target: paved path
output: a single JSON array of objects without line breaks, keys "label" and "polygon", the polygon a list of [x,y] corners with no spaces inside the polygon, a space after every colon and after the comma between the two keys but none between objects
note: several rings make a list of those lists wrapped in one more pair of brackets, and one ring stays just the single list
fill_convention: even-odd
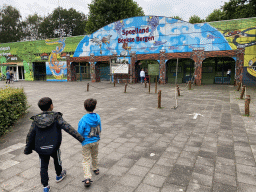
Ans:
[{"label": "paved path", "polygon": [[[181,95],[178,99],[178,108],[175,110],[174,85],[162,85],[157,87],[162,90],[162,109],[157,109],[157,95],[152,85],[150,95],[147,88],[140,84],[130,85],[124,94],[124,84],[117,84],[116,87],[106,82],[96,83],[90,83],[90,91],[86,91],[87,82],[15,82],[11,87],[24,87],[30,106],[29,113],[17,122],[10,133],[0,140],[0,191],[42,191],[39,174],[39,159],[36,153],[27,156],[23,154],[25,139],[31,123],[29,117],[40,112],[37,103],[41,97],[48,96],[52,98],[54,106],[54,111],[61,111],[64,115],[64,119],[77,129],[78,122],[85,113],[83,106],[83,100],[92,97],[99,101],[95,112],[99,113],[102,119],[102,133],[99,152],[100,175],[94,177],[92,187],[85,189],[82,182],[83,178],[81,146],[75,139],[63,131],[63,141],[61,145],[63,168],[67,169],[67,178],[60,183],[55,183],[55,174],[52,159],[50,163],[49,172],[50,179],[49,183],[53,192],[78,192],[82,191],[101,192],[201,192],[256,192],[256,186],[256,90],[252,88],[247,88],[247,94],[251,95],[252,100],[250,105],[251,117],[244,117],[244,100],[238,100],[240,94],[232,85],[214,85],[195,87],[190,90],[181,84]],[[4,82],[0,82],[0,89],[5,86]]]}]

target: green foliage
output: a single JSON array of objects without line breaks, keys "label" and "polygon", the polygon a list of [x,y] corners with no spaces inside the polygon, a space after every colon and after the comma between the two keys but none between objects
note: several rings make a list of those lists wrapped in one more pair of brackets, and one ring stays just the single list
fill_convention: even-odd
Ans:
[{"label": "green foliage", "polygon": [[144,12],[142,9],[135,1],[131,0],[110,0],[112,1],[104,0],[93,0],[91,4],[87,5],[89,6],[90,13],[87,24],[86,25],[86,32],[90,34],[99,29],[109,24],[119,20],[131,17],[140,16],[144,16]]},{"label": "green foliage", "polygon": [[22,27],[21,16],[18,10],[15,8],[11,6],[4,5],[2,9],[0,11],[0,28],[1,26],[0,35],[0,43],[13,42],[19,41],[21,38],[23,34],[22,31]]},{"label": "green foliage", "polygon": [[179,20],[184,20],[179,16],[172,16],[172,18]]},{"label": "green foliage", "polygon": [[218,9],[214,9],[214,11],[206,17],[206,22],[217,21],[223,20],[222,19],[224,15],[225,14],[221,11],[223,10]]},{"label": "green foliage", "polygon": [[75,9],[71,8],[69,10],[58,7],[53,12],[43,19],[43,22],[40,23],[39,30],[38,32],[40,33],[42,37],[47,38],[54,38],[62,36],[73,36],[84,35],[85,33],[86,19],[84,14],[76,11]]},{"label": "green foliage", "polygon": [[38,33],[39,26],[43,19],[42,17],[38,16],[38,14],[36,13],[33,15],[29,15],[26,19],[24,23],[23,32],[24,32],[25,40],[37,40],[41,39],[41,34]]},{"label": "green foliage", "polygon": [[230,0],[229,2],[225,2],[224,6],[222,7],[224,15],[223,15],[222,19],[226,20],[242,18],[255,17],[256,17],[256,0]]},{"label": "green foliage", "polygon": [[4,89],[0,89],[0,136],[4,134],[10,126],[12,126],[17,120],[21,115],[25,113],[28,107],[27,105],[27,101],[26,96],[23,90],[24,89],[7,87]]},{"label": "green foliage", "polygon": [[196,23],[201,23],[205,22],[205,20],[200,18],[199,16],[195,15],[191,16],[189,19],[189,23],[193,24]]}]

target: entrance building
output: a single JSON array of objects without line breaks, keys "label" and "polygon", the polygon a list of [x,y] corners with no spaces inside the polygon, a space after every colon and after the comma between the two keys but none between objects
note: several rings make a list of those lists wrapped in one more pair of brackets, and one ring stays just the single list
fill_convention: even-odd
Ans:
[{"label": "entrance building", "polygon": [[[90,35],[86,35],[77,47],[73,57],[67,60],[67,67],[69,68],[73,62],[89,62],[91,71],[91,82],[97,82],[103,80],[114,80],[108,76],[102,74],[102,63],[109,63],[113,60],[122,59],[129,62],[129,72],[126,74],[118,75],[118,80],[122,79],[131,83],[137,83],[141,63],[151,60],[157,61],[159,65],[159,74],[157,78],[160,83],[174,83],[176,76],[176,66],[177,68],[177,77],[178,83],[185,83],[191,80],[195,81],[196,85],[207,84],[228,84],[233,83],[234,79],[243,82],[244,65],[245,59],[245,48],[256,45],[256,42],[240,44],[235,42],[237,38],[231,33],[227,33],[227,29],[222,29],[221,25],[208,23],[192,24],[179,20],[171,18],[154,16],[144,16],[142,17],[137,17],[121,20],[108,25],[102,28]],[[104,73],[109,72],[110,76],[111,68],[104,66]],[[231,78],[227,78],[227,70],[231,69]],[[72,79],[71,72],[67,74],[68,81]]]}]

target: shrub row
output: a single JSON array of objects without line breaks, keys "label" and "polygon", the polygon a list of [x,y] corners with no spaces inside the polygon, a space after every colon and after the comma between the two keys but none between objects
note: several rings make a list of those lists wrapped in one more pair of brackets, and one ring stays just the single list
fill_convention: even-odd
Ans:
[{"label": "shrub row", "polygon": [[7,87],[3,89],[0,89],[0,136],[4,134],[5,134],[9,127],[13,125],[21,115],[23,115],[26,111],[28,107],[27,103],[27,99],[25,94],[23,88],[15,88]]}]

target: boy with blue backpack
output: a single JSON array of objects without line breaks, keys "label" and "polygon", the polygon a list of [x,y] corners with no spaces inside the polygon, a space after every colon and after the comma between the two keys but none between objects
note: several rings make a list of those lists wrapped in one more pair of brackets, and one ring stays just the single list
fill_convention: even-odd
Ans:
[{"label": "boy with blue backpack", "polygon": [[92,168],[93,172],[97,175],[99,174],[98,159],[98,147],[100,138],[101,126],[101,121],[100,116],[96,113],[92,112],[96,109],[97,100],[93,99],[86,99],[84,103],[85,110],[89,113],[83,116],[79,122],[78,127],[78,133],[79,133],[85,138],[86,138],[82,143],[82,153],[84,158],[82,162],[82,164],[84,172],[84,176],[85,180],[83,181],[86,188],[90,186],[92,181],[91,179],[92,175],[90,170],[91,160],[92,162]]},{"label": "boy with blue backpack", "polygon": [[60,153],[60,147],[62,139],[62,134],[61,130],[64,129],[68,133],[78,140],[81,144],[84,140],[84,139],[75,129],[62,118],[62,114],[59,112],[53,112],[53,107],[52,100],[48,97],[44,97],[39,100],[38,105],[43,112],[35,116],[31,117],[33,121],[30,129],[27,136],[26,140],[26,144],[24,154],[31,154],[33,149],[39,154],[41,165],[40,173],[41,177],[41,182],[44,188],[44,192],[49,192],[50,188],[48,184],[49,177],[48,176],[48,168],[50,157],[52,157],[54,161],[55,170],[56,174],[56,182],[60,182],[65,178],[66,174],[66,170],[62,170],[61,160]]}]

